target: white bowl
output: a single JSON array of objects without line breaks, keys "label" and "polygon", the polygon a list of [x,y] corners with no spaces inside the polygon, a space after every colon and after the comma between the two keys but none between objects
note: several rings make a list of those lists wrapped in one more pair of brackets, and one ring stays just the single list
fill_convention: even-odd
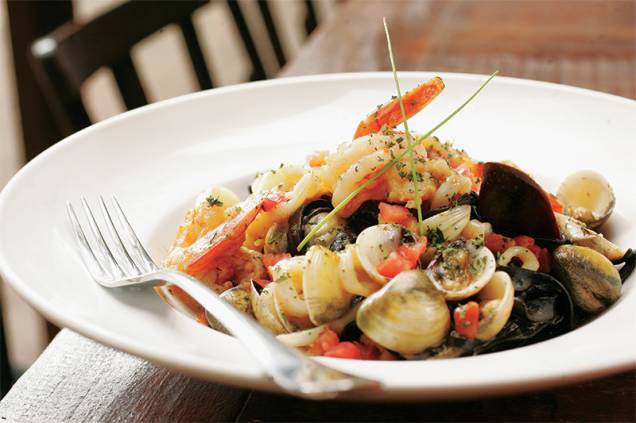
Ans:
[{"label": "white bowl", "polygon": [[[244,348],[235,339],[210,330],[166,306],[151,290],[105,290],[91,280],[80,261],[65,215],[65,202],[85,195],[94,201],[97,194],[117,194],[144,243],[157,260],[163,259],[185,211],[199,192],[212,184],[223,184],[245,196],[246,186],[257,170],[272,168],[284,163],[301,162],[310,151],[333,147],[352,136],[359,121],[395,92],[390,73],[364,73],[292,78],[240,85],[193,94],[147,106],[94,125],[58,143],[25,166],[9,183],[0,196],[0,269],[5,280],[51,321],[116,348],[197,377],[255,389],[276,390]],[[616,209],[605,229],[617,244],[636,247],[636,200],[634,193],[636,146],[636,101],[586,90],[539,82],[498,77],[470,105],[437,133],[442,139],[450,139],[477,159],[490,160],[510,159],[534,175],[552,191],[561,179],[576,169],[591,168],[603,173],[613,186],[617,199]],[[475,397],[532,390],[589,379],[633,368],[636,364],[636,297],[633,278],[624,285],[622,298],[604,314],[583,327],[552,340],[499,353],[448,360],[405,362],[372,362],[324,359],[335,367],[383,381],[385,392],[364,394],[366,399],[439,399]],[[409,122],[412,129],[424,133],[464,100],[486,78],[482,75],[442,74],[447,87],[441,96]],[[429,73],[400,73],[402,85],[405,89],[433,76]]]}]

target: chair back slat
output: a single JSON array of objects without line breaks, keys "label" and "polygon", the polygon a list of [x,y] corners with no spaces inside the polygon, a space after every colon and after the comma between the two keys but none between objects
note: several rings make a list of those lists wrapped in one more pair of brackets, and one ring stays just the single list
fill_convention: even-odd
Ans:
[{"label": "chair back slat", "polygon": [[127,109],[133,109],[147,104],[147,99],[136,70],[132,60],[129,54],[126,54],[120,59],[116,61],[110,66],[118,86]]},{"label": "chair back slat", "polygon": [[305,22],[305,26],[306,34],[309,35],[314,31],[318,24],[317,16],[313,0],[305,0],[306,12]]},{"label": "chair back slat", "polygon": [[283,67],[286,63],[286,59],[277,29],[272,16],[268,2],[268,0],[258,0],[257,2],[273,49],[279,67]]},{"label": "chair back slat", "polygon": [[202,52],[198,38],[191,19],[185,19],[178,23],[189,53],[192,65],[200,87],[203,90],[213,88],[213,85],[210,73],[204,56]]},{"label": "chair back slat", "polygon": [[250,77],[251,81],[261,80],[266,78],[266,73],[262,62],[258,54],[255,43],[251,35],[247,24],[239,5],[239,2],[234,0],[226,0],[226,2],[234,19],[237,28],[253,67]]}]

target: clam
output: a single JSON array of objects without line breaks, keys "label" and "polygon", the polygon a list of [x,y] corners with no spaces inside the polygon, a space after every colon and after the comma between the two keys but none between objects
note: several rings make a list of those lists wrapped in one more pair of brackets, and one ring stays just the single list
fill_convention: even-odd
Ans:
[{"label": "clam", "polygon": [[595,232],[587,228],[584,223],[573,218],[559,213],[555,213],[556,220],[563,238],[571,242],[576,245],[590,248],[600,253],[613,262],[620,261],[624,256],[627,251],[617,246],[608,240],[601,234]]},{"label": "clam", "polygon": [[306,254],[306,268],[302,277],[302,286],[309,317],[312,323],[318,325],[329,322],[342,316],[350,307],[351,300],[353,296],[343,289],[339,269],[339,258],[337,254],[322,246],[312,246]]},{"label": "clam", "polygon": [[443,236],[443,240],[450,241],[458,238],[470,221],[471,207],[468,205],[461,205],[463,206],[454,207],[428,218],[423,221],[423,225],[425,233],[428,233],[432,231],[439,231]]},{"label": "clam", "polygon": [[477,212],[483,221],[490,222],[497,233],[513,236],[522,234],[534,237],[554,239],[559,238],[559,232],[549,198],[542,188],[528,175],[516,168],[502,163],[489,162],[484,165],[484,174],[477,205]]},{"label": "clam", "polygon": [[564,245],[557,248],[553,253],[553,259],[554,271],[557,276],[566,286],[571,295],[574,302],[578,307],[587,312],[596,314],[602,311],[618,300],[621,294],[621,279],[618,271],[610,261],[602,254],[590,248],[573,245]]},{"label": "clam", "polygon": [[342,285],[345,290],[352,294],[367,297],[381,288],[382,286],[370,278],[362,268],[359,262],[356,245],[348,245],[343,252],[340,253],[340,260],[339,269],[341,273]]},{"label": "clam", "polygon": [[413,270],[400,273],[381,289],[363,301],[357,313],[356,320],[357,325],[363,333],[375,342],[388,349],[407,355],[416,354],[428,348],[440,345],[444,340],[450,328],[450,314],[444,298],[435,288],[428,279],[425,273],[419,270]]},{"label": "clam", "polygon": [[480,244],[460,239],[439,245],[437,254],[428,266],[426,272],[429,278],[435,286],[443,295],[446,300],[459,301],[476,294],[489,282],[495,272],[496,266],[495,258],[488,248]]},{"label": "clam", "polygon": [[292,258],[283,260],[276,264],[272,269],[272,276],[274,281],[271,288],[274,298],[274,304],[278,319],[289,333],[312,327],[313,325],[309,318],[309,312],[303,294],[302,280],[304,272],[306,268],[306,261],[304,256],[297,256]]},{"label": "clam", "polygon": [[615,197],[612,189],[607,180],[600,174],[591,170],[583,170],[570,175],[563,181],[558,190],[557,196],[564,205],[564,210],[566,214],[586,224],[589,228],[593,229],[604,223],[611,214],[614,208],[615,202]]},{"label": "clam", "polygon": [[481,290],[477,296],[480,303],[480,318],[478,330],[476,336],[478,340],[486,341],[494,338],[500,332],[507,322],[511,314],[514,303],[514,287],[510,277],[507,273],[500,271],[496,271],[493,276],[485,287]]},{"label": "clam", "polygon": [[[250,294],[243,286],[239,285],[220,293],[220,297],[232,305],[237,309],[247,315],[252,316],[252,307],[250,298]],[[218,331],[228,334],[227,329],[211,314],[206,309],[205,314],[209,326]]]},{"label": "clam", "polygon": [[256,320],[263,326],[275,334],[287,333],[288,331],[281,322],[275,307],[274,296],[272,290],[274,286],[270,283],[259,292],[259,290],[256,286],[255,282],[252,282],[250,296],[253,313]]},{"label": "clam", "polygon": [[387,224],[382,224],[368,227],[360,233],[356,241],[357,254],[360,266],[373,281],[383,285],[388,282],[388,278],[380,274],[377,270],[378,265],[388,258],[391,252],[396,251],[401,242],[402,234],[402,229],[399,225]]}]

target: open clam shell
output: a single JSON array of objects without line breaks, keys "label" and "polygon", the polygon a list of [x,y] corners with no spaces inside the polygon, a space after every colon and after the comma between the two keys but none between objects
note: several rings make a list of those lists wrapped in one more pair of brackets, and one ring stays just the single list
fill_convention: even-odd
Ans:
[{"label": "open clam shell", "polygon": [[343,315],[350,307],[352,295],[343,289],[339,269],[339,258],[337,254],[322,246],[313,246],[308,251],[306,257],[306,269],[303,274],[302,281],[303,292],[310,320],[316,325],[327,323]]},{"label": "open clam shell", "polygon": [[476,336],[478,340],[486,341],[494,338],[503,328],[507,322],[511,314],[514,303],[514,287],[510,277],[507,273],[500,271],[496,271],[488,283],[479,293],[477,297],[480,302],[480,318],[478,330]]},{"label": "open clam shell", "polygon": [[558,189],[557,196],[564,205],[566,214],[586,224],[590,229],[594,229],[606,221],[613,211],[616,199],[613,191],[607,180],[600,173],[590,170],[582,170],[569,175],[562,183]]},{"label": "open clam shell", "polygon": [[382,285],[386,284],[389,279],[379,273],[377,270],[378,265],[388,258],[392,251],[396,251],[401,242],[402,230],[400,226],[391,224],[381,224],[367,228],[360,233],[356,241],[357,254],[361,268],[366,272],[372,280]]},{"label": "open clam shell", "polygon": [[556,220],[558,224],[561,234],[565,239],[576,245],[590,248],[600,253],[606,257],[611,261],[615,262],[621,260],[627,251],[617,246],[600,234],[587,228],[584,223],[573,218],[559,213],[555,213]]},{"label": "open clam shell", "polygon": [[495,272],[496,262],[492,252],[484,246],[480,246],[470,241],[456,240],[439,246],[436,256],[426,269],[426,273],[431,281],[447,300],[457,301],[465,299],[478,293],[490,280]]},{"label": "open clam shell", "polygon": [[406,355],[419,353],[428,348],[440,345],[446,337],[450,327],[450,313],[443,297],[435,288],[428,279],[425,273],[419,270],[414,270],[400,273],[381,289],[363,301],[357,313],[356,322],[361,331],[375,342],[386,348]]}]

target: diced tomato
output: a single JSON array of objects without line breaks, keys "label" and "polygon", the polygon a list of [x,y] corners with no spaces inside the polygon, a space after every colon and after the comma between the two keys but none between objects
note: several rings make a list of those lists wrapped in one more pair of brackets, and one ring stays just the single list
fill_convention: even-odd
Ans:
[{"label": "diced tomato", "polygon": [[519,235],[521,236],[514,237],[513,239],[516,245],[527,248],[535,243],[534,239],[531,237],[523,235]]},{"label": "diced tomato", "polygon": [[287,200],[286,194],[280,191],[275,191],[266,195],[263,201],[263,210],[267,212],[272,210],[276,205]]},{"label": "diced tomato", "polygon": [[392,278],[401,272],[413,269],[417,266],[418,261],[420,257],[426,250],[428,241],[426,237],[424,237],[415,244],[403,244],[398,247],[397,251],[391,253],[388,258],[378,265],[377,269],[380,274],[386,277]]},{"label": "diced tomato", "polygon": [[469,339],[474,339],[479,326],[479,307],[478,303],[474,301],[470,301],[464,305],[458,306],[454,312],[454,317],[455,329],[458,334]]},{"label": "diced tomato", "polygon": [[394,277],[403,271],[405,271],[413,269],[411,261],[406,258],[402,256],[397,252],[392,252],[389,257],[377,266],[377,271],[382,275],[389,278],[393,278]]},{"label": "diced tomato", "polygon": [[341,342],[325,352],[324,356],[328,357],[348,359],[361,359],[362,354],[359,347],[355,344],[351,342]]},{"label": "diced tomato", "polygon": [[291,254],[287,253],[267,253],[269,254],[264,254],[262,258],[263,262],[263,264],[267,267],[273,266],[283,259],[291,258]]},{"label": "diced tomato", "polygon": [[428,241],[427,237],[422,237],[419,241],[414,244],[403,244],[399,246],[397,251],[399,255],[405,258],[411,262],[414,268],[422,254],[426,251],[427,247]]},{"label": "diced tomato", "polygon": [[494,253],[501,253],[510,247],[516,245],[514,240],[496,233],[487,233],[485,237],[484,241],[487,248],[491,250]]},{"label": "diced tomato", "polygon": [[361,359],[366,360],[377,360],[382,352],[375,345],[365,344],[361,342],[355,342],[355,345],[359,348],[361,355]]},{"label": "diced tomato", "polygon": [[549,251],[545,248],[541,248],[540,252],[538,256],[539,265],[540,265],[538,270],[541,272],[548,273],[551,271],[551,255]]},{"label": "diced tomato", "polygon": [[537,259],[540,257],[541,247],[538,246],[533,244],[527,247],[537,258]]},{"label": "diced tomato", "polygon": [[472,167],[472,173],[474,176],[475,177],[479,178],[483,177],[484,162],[478,162],[476,163],[474,163]]},{"label": "diced tomato", "polygon": [[254,279],[254,283],[255,282],[260,286],[263,288],[264,288],[273,281],[266,279]]},{"label": "diced tomato", "polygon": [[407,208],[399,205],[394,205],[386,203],[381,202],[379,205],[379,212],[380,210],[379,219],[380,223],[392,223],[407,226],[412,222],[414,222],[415,219]]},{"label": "diced tomato", "polygon": [[558,198],[551,194],[548,194],[548,196],[553,212],[560,213],[562,213],[564,208],[563,207],[562,203],[558,200]]}]

